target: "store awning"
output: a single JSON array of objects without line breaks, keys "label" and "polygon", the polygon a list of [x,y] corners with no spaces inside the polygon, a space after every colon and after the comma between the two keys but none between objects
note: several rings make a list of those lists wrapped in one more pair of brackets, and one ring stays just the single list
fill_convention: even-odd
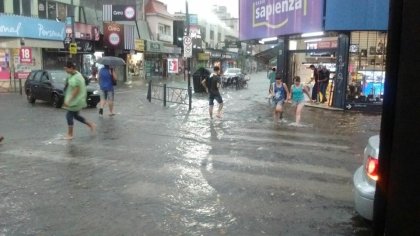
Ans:
[{"label": "store awning", "polygon": [[64,46],[63,41],[59,41],[43,40],[29,39],[25,39],[24,42],[24,46],[28,47],[43,48],[52,48],[59,49],[64,48]]},{"label": "store awning", "polygon": [[60,49],[64,48],[64,45],[62,41],[41,40],[24,38],[26,39],[16,38],[1,38],[0,41],[0,48],[19,48],[24,47],[45,48],[49,48]]},{"label": "store awning", "polygon": [[271,59],[276,58],[278,54],[278,46],[275,46],[275,47],[268,49],[264,51],[258,53],[253,56],[264,63],[268,64],[269,63]]}]

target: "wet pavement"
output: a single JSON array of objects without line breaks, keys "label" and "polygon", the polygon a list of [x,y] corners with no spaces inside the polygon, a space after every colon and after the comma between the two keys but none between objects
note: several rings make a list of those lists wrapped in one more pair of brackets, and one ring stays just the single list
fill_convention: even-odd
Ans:
[{"label": "wet pavement", "polygon": [[[268,84],[264,73],[252,74],[248,88],[240,90],[228,89],[222,91],[225,107],[222,119],[209,120],[206,94],[194,94],[192,111],[188,111],[188,106],[173,104],[163,107],[160,101],[147,102],[145,83],[135,82],[116,91],[116,117],[109,117],[106,109],[103,117],[98,117],[96,109],[86,109],[81,114],[98,125],[96,134],[90,134],[86,127],[76,123],[74,140],[70,141],[62,140],[66,129],[65,111],[41,102],[31,105],[26,102],[25,98],[15,94],[0,94],[0,132],[6,138],[0,146],[0,235],[369,235],[369,223],[358,217],[353,208],[352,174],[361,163],[363,148],[369,136],[379,133],[380,116],[323,110],[305,107],[303,113],[304,128],[291,126],[293,108],[287,104],[284,123],[274,124],[266,96]],[[184,81],[170,81],[169,86],[186,86]]]}]

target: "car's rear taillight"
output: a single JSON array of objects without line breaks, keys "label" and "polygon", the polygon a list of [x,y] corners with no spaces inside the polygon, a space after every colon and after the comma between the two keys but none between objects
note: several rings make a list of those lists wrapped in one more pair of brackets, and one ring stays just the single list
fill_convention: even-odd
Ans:
[{"label": "car's rear taillight", "polygon": [[378,159],[374,158],[375,157],[368,156],[367,161],[365,167],[366,173],[368,177],[375,181],[376,181],[379,179],[378,170]]}]

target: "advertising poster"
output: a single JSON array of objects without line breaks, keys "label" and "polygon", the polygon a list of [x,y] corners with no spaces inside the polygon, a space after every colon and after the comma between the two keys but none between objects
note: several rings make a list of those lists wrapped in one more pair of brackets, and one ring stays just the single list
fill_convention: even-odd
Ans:
[{"label": "advertising poster", "polygon": [[172,74],[178,73],[179,69],[178,58],[170,58],[166,59],[168,60],[168,73],[174,73]]},{"label": "advertising poster", "polygon": [[257,39],[304,33],[322,31],[323,12],[324,4],[324,0],[240,0],[239,19],[240,17],[240,40],[246,40]]}]

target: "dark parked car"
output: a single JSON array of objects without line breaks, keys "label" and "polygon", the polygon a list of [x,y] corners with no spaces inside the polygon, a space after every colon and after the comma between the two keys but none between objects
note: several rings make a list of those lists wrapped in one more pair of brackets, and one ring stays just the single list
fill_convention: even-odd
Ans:
[{"label": "dark parked car", "polygon": [[[29,74],[25,83],[25,92],[29,103],[35,103],[36,99],[45,101],[50,102],[54,107],[59,108],[62,106],[64,99],[64,89],[68,75],[65,71],[56,71],[38,70],[34,70]],[[87,85],[87,103],[89,107],[96,107],[100,100],[99,90],[95,86],[91,85]]]}]

